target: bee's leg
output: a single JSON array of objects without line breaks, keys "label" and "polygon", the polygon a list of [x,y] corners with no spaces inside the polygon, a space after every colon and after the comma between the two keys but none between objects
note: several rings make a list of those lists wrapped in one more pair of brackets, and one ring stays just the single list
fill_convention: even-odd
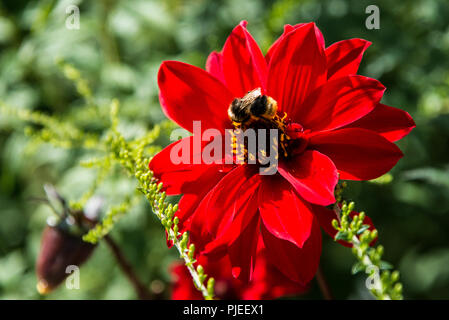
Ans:
[{"label": "bee's leg", "polygon": [[286,112],[284,112],[284,114],[282,118],[281,117],[281,121],[284,121],[287,117],[288,116]]},{"label": "bee's leg", "polygon": [[285,143],[284,143],[287,138],[288,141],[288,137],[285,133],[281,133],[280,136],[280,145],[284,154],[285,157],[289,156],[288,155],[288,153],[285,146]]},{"label": "bee's leg", "polygon": [[283,118],[281,118],[276,114],[271,120],[276,128],[278,128],[283,132],[285,132],[285,127],[286,127],[284,122],[283,121],[287,116],[286,112]]}]

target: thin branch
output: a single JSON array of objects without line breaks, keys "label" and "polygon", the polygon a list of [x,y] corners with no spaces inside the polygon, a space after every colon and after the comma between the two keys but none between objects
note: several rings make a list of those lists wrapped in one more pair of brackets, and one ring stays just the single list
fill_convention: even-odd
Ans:
[{"label": "thin branch", "polygon": [[129,263],[126,259],[118,245],[115,242],[109,235],[105,235],[104,239],[114,255],[114,256],[120,267],[126,276],[133,286],[140,300],[151,300],[152,296],[151,292],[147,288],[140,280],[135,273],[133,269]]},{"label": "thin branch", "polygon": [[324,299],[327,300],[332,300],[334,299],[327,281],[321,268],[322,267],[318,267],[316,277],[319,287]]}]

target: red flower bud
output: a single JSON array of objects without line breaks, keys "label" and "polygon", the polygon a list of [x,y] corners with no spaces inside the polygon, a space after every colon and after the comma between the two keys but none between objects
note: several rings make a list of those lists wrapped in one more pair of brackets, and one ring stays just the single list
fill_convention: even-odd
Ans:
[{"label": "red flower bud", "polygon": [[37,289],[41,294],[47,294],[63,282],[65,278],[69,275],[66,271],[67,267],[71,265],[81,266],[89,257],[96,246],[83,241],[79,236],[73,235],[59,226],[47,226],[44,231],[42,236],[41,247],[36,266],[36,272],[38,280]]}]

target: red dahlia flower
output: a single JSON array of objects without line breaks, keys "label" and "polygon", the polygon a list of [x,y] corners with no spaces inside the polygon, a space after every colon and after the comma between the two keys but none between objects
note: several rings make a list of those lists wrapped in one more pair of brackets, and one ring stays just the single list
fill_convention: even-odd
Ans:
[{"label": "red dahlia flower", "polygon": [[[261,88],[261,93],[277,102],[278,121],[276,126],[286,138],[279,143],[284,151],[279,154],[278,173],[268,176],[260,175],[255,164],[235,164],[203,163],[175,164],[170,159],[170,153],[184,143],[194,144],[195,135],[173,143],[152,159],[149,167],[163,183],[168,195],[182,194],[178,214],[182,229],[190,232],[192,241],[207,254],[217,258],[228,254],[234,277],[244,280],[250,279],[256,262],[258,238],[263,237],[267,260],[292,281],[305,285],[312,279],[318,266],[321,249],[321,237],[320,226],[328,225],[335,216],[323,213],[324,206],[335,203],[334,190],[338,179],[359,180],[373,179],[389,171],[403,155],[393,142],[407,135],[415,125],[412,118],[404,111],[380,103],[385,88],[379,81],[356,74],[363,54],[370,42],[360,39],[343,40],[326,48],[322,34],[314,23],[286,26],[283,35],[275,42],[264,56],[242,21],[232,32],[220,53],[212,52],[207,61],[206,71],[191,65],[174,61],[165,61],[160,68],[158,78],[161,105],[166,115],[188,131],[193,132],[193,121],[201,121],[202,130],[215,128],[221,131],[234,128],[227,111],[232,101],[257,88]],[[192,147],[189,155],[194,157],[208,145],[212,138],[204,140],[199,148]]]}]

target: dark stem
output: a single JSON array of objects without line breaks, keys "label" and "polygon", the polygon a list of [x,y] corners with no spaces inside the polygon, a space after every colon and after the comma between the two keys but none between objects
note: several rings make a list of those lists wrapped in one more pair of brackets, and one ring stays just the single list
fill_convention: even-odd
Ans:
[{"label": "dark stem", "polygon": [[121,250],[112,238],[107,235],[104,238],[104,239],[114,255],[114,256],[120,267],[126,276],[133,286],[140,300],[151,300],[152,296],[151,292],[147,288],[139,279],[131,266],[124,256]]},{"label": "dark stem", "polygon": [[322,271],[321,267],[319,267],[317,271],[316,278],[320,289],[325,300],[333,300],[333,296],[331,292],[330,288],[326,280]]}]

